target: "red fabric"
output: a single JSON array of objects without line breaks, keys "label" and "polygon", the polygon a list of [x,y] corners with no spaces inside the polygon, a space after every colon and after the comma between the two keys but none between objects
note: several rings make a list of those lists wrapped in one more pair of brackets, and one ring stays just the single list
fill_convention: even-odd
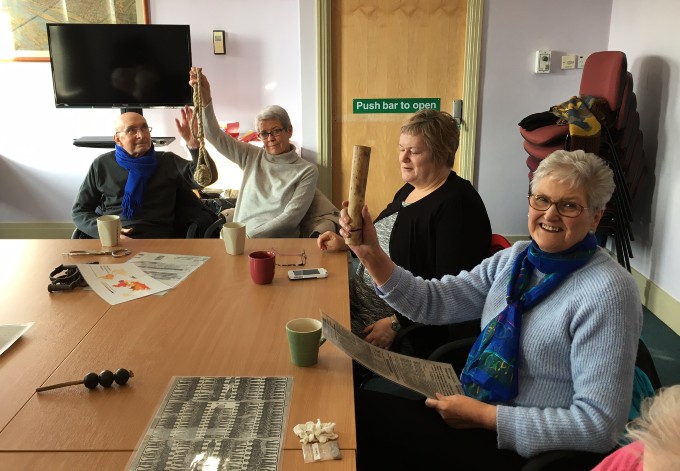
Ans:
[{"label": "red fabric", "polygon": [[621,101],[626,76],[627,64],[626,55],[620,51],[603,51],[590,54],[586,60],[582,74],[579,95],[583,96],[587,95],[601,97],[607,100],[609,106],[612,111],[618,111]]},{"label": "red fabric", "polygon": [[564,143],[560,142],[559,144],[553,145],[541,146],[533,144],[526,140],[523,142],[523,146],[526,152],[537,159],[541,160],[545,158],[555,151],[564,149]]},{"label": "red fabric", "polygon": [[252,130],[247,132],[239,139],[243,142],[249,142],[257,140],[259,140],[258,134],[254,131],[253,132]]},{"label": "red fabric", "polygon": [[239,135],[240,123],[238,122],[228,122],[225,128],[224,129],[225,133],[226,133],[232,136],[233,138],[238,139]]},{"label": "red fabric", "polygon": [[567,125],[559,125],[555,124],[541,127],[531,131],[525,129],[520,126],[520,133],[524,139],[533,144],[540,145],[544,145],[552,143],[559,140],[559,142],[563,144],[568,134],[569,130]]},{"label": "red fabric", "polygon": [[642,443],[638,442],[634,442],[619,449],[605,458],[600,464],[595,467],[592,471],[643,471],[643,458],[644,449]]},{"label": "red fabric", "polygon": [[499,234],[492,234],[489,252],[489,256],[490,256],[503,249],[508,248],[511,246],[510,242],[503,236]]},{"label": "red fabric", "polygon": [[532,174],[536,170],[539,165],[542,159],[538,159],[530,155],[529,155],[526,160],[526,164],[528,168],[532,171]]}]

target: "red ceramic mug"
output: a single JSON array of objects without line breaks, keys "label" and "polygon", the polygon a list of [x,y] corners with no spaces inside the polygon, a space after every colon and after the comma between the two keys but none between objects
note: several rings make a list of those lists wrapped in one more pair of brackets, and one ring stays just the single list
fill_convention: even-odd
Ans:
[{"label": "red ceramic mug", "polygon": [[251,277],[254,283],[262,285],[271,283],[273,279],[275,271],[275,253],[271,251],[257,251],[249,254],[249,264]]}]

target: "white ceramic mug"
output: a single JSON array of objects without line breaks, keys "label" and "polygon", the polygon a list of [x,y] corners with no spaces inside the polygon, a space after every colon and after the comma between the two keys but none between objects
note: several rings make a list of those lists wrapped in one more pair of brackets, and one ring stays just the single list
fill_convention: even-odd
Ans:
[{"label": "white ceramic mug", "polygon": [[101,243],[103,247],[114,247],[119,244],[121,228],[121,223],[119,215],[105,215],[97,218],[97,226]]},{"label": "white ceramic mug", "polygon": [[246,233],[246,228],[245,224],[238,222],[229,222],[224,224],[221,233],[227,253],[231,255],[238,255],[243,254],[245,245]]}]

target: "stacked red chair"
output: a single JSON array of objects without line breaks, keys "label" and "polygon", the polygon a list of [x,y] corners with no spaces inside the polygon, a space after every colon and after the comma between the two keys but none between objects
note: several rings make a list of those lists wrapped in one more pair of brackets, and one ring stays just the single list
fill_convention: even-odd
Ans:
[{"label": "stacked red chair", "polygon": [[524,139],[524,148],[527,154],[526,164],[529,169],[529,181],[542,160],[556,150],[562,149],[571,150],[580,149],[597,154],[609,164],[615,175],[616,190],[606,209],[596,234],[603,247],[611,237],[614,243],[618,262],[630,271],[629,259],[633,256],[630,243],[633,239],[630,223],[632,219],[632,205],[644,187],[650,168],[645,157],[636,96],[633,90],[633,76],[627,69],[626,55],[619,51],[602,51],[591,54],[585,62],[578,96],[572,97],[571,103],[580,100],[589,104],[589,109],[601,126],[599,135],[587,140],[575,137],[570,131],[568,123],[558,111],[560,106],[552,106],[549,111],[531,115],[520,122],[520,133]]}]

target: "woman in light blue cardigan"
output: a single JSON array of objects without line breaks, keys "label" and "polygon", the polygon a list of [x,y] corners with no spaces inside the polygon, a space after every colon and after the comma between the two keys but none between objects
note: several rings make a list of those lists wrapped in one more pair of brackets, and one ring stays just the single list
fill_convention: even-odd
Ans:
[{"label": "woman in light blue cardigan", "polygon": [[[518,469],[530,457],[547,450],[567,449],[605,453],[614,447],[626,424],[631,399],[636,351],[642,323],[642,310],[637,288],[632,276],[599,247],[593,234],[614,191],[613,175],[606,163],[592,153],[558,151],[544,160],[534,174],[529,199],[528,227],[532,242],[520,242],[486,260],[471,271],[426,282],[395,265],[379,247],[367,208],[363,211],[363,245],[351,247],[372,276],[379,295],[394,308],[416,322],[443,325],[478,318],[483,331],[471,351],[461,377],[466,395],[428,397],[424,404],[363,390],[357,398],[358,469],[410,469],[434,462],[432,469]],[[346,236],[351,228],[346,208],[341,219],[341,235]]]}]

